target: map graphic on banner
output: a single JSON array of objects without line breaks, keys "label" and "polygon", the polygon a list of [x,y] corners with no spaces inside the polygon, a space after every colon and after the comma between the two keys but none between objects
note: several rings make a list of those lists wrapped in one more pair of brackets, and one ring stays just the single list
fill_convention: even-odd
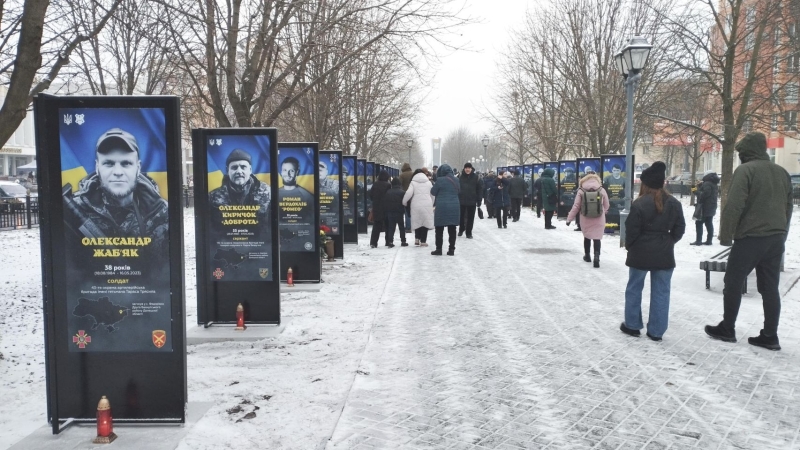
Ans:
[{"label": "map graphic on banner", "polygon": [[220,134],[207,136],[207,141],[203,143],[207,152],[209,203],[209,260],[206,274],[215,281],[273,281],[272,253],[270,205],[272,200],[270,184],[270,137],[263,135]]},{"label": "map graphic on banner", "polygon": [[73,352],[119,352],[172,351],[171,338],[166,330],[171,330],[171,295],[169,281],[169,215],[167,201],[167,158],[165,112],[159,108],[60,108],[58,133],[60,146],[66,273],[67,322],[69,350]]}]

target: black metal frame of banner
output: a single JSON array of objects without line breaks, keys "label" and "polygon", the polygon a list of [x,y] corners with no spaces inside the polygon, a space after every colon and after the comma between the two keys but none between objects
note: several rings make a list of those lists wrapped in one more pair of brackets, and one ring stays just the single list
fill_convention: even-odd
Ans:
[{"label": "black metal frame of banner", "polygon": [[337,222],[338,226],[338,233],[330,235],[334,242],[334,257],[337,259],[344,259],[344,222],[343,205],[344,207],[343,195],[345,182],[342,178],[342,169],[343,165],[342,152],[338,150],[320,150],[319,155],[336,155],[338,163],[339,183],[339,192],[337,197],[338,201],[338,218]]},{"label": "black metal frame of banner", "polygon": [[[236,310],[239,303],[244,307],[244,322],[255,324],[281,324],[280,289],[279,275],[274,274],[280,270],[280,257],[278,240],[277,163],[277,130],[273,128],[202,128],[192,130],[195,213],[195,238],[197,293],[197,324],[207,327],[217,324],[237,324]],[[269,209],[270,225],[268,256],[272,270],[271,280],[261,279],[269,276],[257,268],[253,268],[252,280],[224,280],[225,272],[242,273],[247,270],[224,260],[214,260],[211,254],[213,243],[219,239],[213,230],[209,185],[209,150],[206,143],[211,136],[222,139],[228,136],[233,138],[262,137],[269,139],[269,147],[266,151],[269,156],[270,192],[270,204]],[[235,148],[227,147],[223,140],[222,147],[228,152]],[[245,148],[250,153],[256,152],[251,148]],[[241,228],[250,228],[245,224]]]},{"label": "black metal frame of banner", "polygon": [[[312,208],[313,213],[312,230],[314,234],[309,242],[311,242],[312,250],[306,251],[289,251],[282,243],[280,254],[280,281],[287,281],[287,274],[290,267],[293,272],[293,283],[307,282],[312,283],[320,283],[322,267],[320,254],[319,241],[320,220],[319,207],[319,180],[318,176],[319,152],[319,144],[315,142],[278,142],[278,159],[282,158],[281,150],[288,150],[311,149],[314,168],[312,174],[314,189],[313,195],[315,204]],[[278,170],[281,171],[280,160]],[[279,230],[281,225],[279,217]]]},{"label": "black metal frame of banner", "polygon": [[[358,243],[358,216],[356,192],[357,190],[355,181],[351,186],[346,179],[344,184],[350,188],[347,201],[349,205],[350,217],[344,214],[344,208],[342,220],[344,221],[342,234],[344,243]],[[347,155],[342,157],[342,162],[343,166],[347,165],[352,171],[353,181],[357,180],[356,169],[357,171],[357,157],[353,155]],[[342,195],[343,201],[342,205],[345,206],[344,196]],[[345,191],[343,187],[342,192],[344,194]],[[351,219],[353,223],[348,223]],[[353,161],[347,163],[344,161]]]},{"label": "black metal frame of banner", "polygon": [[[98,402],[103,395],[113,402],[115,423],[185,423],[187,395],[185,328],[184,272],[180,118],[180,100],[172,96],[123,96],[67,97],[39,94],[34,99],[34,117],[37,148],[36,157],[39,175],[39,198],[43,205],[40,224],[47,403],[47,415],[53,434],[57,434],[72,423],[95,422]],[[97,129],[85,114],[97,110],[118,110],[121,116],[136,110],[162,110],[164,135],[154,135],[154,139],[163,139],[167,194],[168,246],[153,251],[168,252],[168,271],[159,300],[167,300],[163,293],[168,291],[170,326],[162,330],[147,330],[146,341],[133,341],[135,349],[97,350],[89,345],[130,346],[131,340],[114,340],[108,325],[91,332],[97,338],[109,333],[109,339],[97,339],[92,343],[88,334],[72,336],[71,325],[89,320],[84,316],[70,315],[68,301],[72,288],[97,281],[84,279],[67,278],[68,270],[85,270],[94,261],[86,261],[82,268],[66,264],[68,245],[88,245],[84,241],[72,242],[65,238],[69,226],[65,223],[66,195],[62,189],[62,147],[62,134],[76,130],[92,134]],[[94,145],[90,149],[74,147],[72,151],[92,152],[92,161],[96,158]],[[164,321],[166,311],[158,311],[149,317]],[[75,131],[76,136],[93,144],[99,140],[95,135],[92,140]],[[60,129],[62,119],[65,126],[80,127]],[[135,326],[124,331],[136,334]],[[83,227],[98,228],[85,221]],[[155,295],[149,292],[130,295]],[[128,123],[119,123],[124,129]],[[104,275],[101,281],[109,283]],[[76,121],[72,122],[73,111]]]},{"label": "black metal frame of banner", "polygon": [[[605,155],[600,155],[600,166],[601,172],[598,174],[609,197],[610,206],[609,211],[606,215],[606,234],[619,233],[620,227],[620,212],[624,209],[625,195],[620,199],[612,198],[612,194],[606,186],[606,176],[611,174],[604,169],[607,161],[618,161],[624,169],[622,172],[624,175],[622,179],[633,174],[629,168],[625,167],[626,154],[607,154]],[[631,163],[635,168],[635,160],[632,155]],[[636,188],[635,184],[631,187]]]},{"label": "black metal frame of banner", "polygon": [[[368,214],[367,205],[367,195],[366,188],[367,184],[366,179],[366,171],[367,163],[366,159],[357,158],[356,169],[356,197],[357,209],[356,213],[357,217],[357,229],[359,234],[368,234],[368,223],[367,218]],[[358,208],[361,207],[362,214],[358,214]],[[358,188],[359,184],[363,187],[363,190]]]}]

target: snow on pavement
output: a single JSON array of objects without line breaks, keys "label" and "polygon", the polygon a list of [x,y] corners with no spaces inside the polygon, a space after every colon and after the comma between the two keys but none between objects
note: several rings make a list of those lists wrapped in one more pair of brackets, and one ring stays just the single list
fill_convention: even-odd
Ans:
[{"label": "snow on pavement", "polygon": [[[271,448],[546,448],[639,448],[648,445],[658,448],[799,448],[798,427],[800,386],[800,287],[784,296],[780,333],[783,351],[771,352],[747,345],[745,337],[758,333],[763,316],[753,276],[737,323],[738,344],[728,344],[707,339],[701,327],[721,320],[722,273],[712,273],[712,291],[706,291],[698,260],[720,251],[722,247],[688,246],[694,237],[693,221],[677,248],[678,267],[673,278],[670,327],[661,343],[627,337],[619,332],[627,272],[618,237],[606,236],[599,270],[582,261],[582,236],[558,221],[558,230],[543,231],[543,221],[526,209],[520,221],[498,230],[493,219],[476,220],[475,239],[458,238],[455,257],[430,255],[431,248],[368,249],[368,237],[362,234],[360,246],[346,246],[346,264],[323,269],[324,286],[320,293],[283,293],[282,309],[287,325],[282,335],[254,343],[219,343],[188,346],[189,401],[212,401],[215,405],[181,442],[180,449]],[[0,314],[0,447],[5,449],[46,423],[38,229],[0,232],[0,251],[6,263],[0,279],[4,292]],[[196,321],[193,218],[189,209],[185,220],[187,327]],[[782,293],[800,273],[800,232],[790,233]]]}]

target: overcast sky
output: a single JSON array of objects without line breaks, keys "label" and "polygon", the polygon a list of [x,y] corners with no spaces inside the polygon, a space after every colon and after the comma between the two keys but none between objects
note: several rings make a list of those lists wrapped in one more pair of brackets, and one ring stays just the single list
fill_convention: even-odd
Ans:
[{"label": "overcast sky", "polygon": [[448,132],[462,125],[472,128],[480,135],[490,132],[491,124],[480,119],[484,105],[491,105],[491,98],[496,85],[495,79],[501,51],[505,49],[509,41],[509,30],[518,28],[522,25],[529,0],[469,0],[466,13],[482,22],[463,28],[464,37],[472,51],[460,51],[444,57],[435,78],[432,94],[423,108],[420,134],[421,146],[429,162],[431,157],[431,140],[436,137],[444,139]]}]

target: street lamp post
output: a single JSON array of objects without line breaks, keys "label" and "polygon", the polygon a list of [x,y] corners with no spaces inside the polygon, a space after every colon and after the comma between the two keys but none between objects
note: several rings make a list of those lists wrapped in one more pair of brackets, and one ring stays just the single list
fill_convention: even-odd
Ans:
[{"label": "street lamp post", "polygon": [[413,139],[410,139],[410,138],[406,140],[406,142],[409,154],[408,158],[408,162],[410,166],[411,160],[411,151],[413,144]]},{"label": "street lamp post", "polygon": [[482,143],[484,147],[484,155],[483,157],[485,161],[488,161],[487,152],[487,148],[489,144],[489,137],[486,133],[482,138]]},{"label": "street lamp post", "polygon": [[642,36],[634,36],[614,57],[617,68],[623,76],[626,89],[627,103],[626,144],[626,171],[625,208],[620,214],[620,247],[624,246],[625,238],[625,222],[630,211],[632,196],[632,161],[633,139],[633,112],[634,92],[641,79],[641,73],[647,62],[652,45]]}]

